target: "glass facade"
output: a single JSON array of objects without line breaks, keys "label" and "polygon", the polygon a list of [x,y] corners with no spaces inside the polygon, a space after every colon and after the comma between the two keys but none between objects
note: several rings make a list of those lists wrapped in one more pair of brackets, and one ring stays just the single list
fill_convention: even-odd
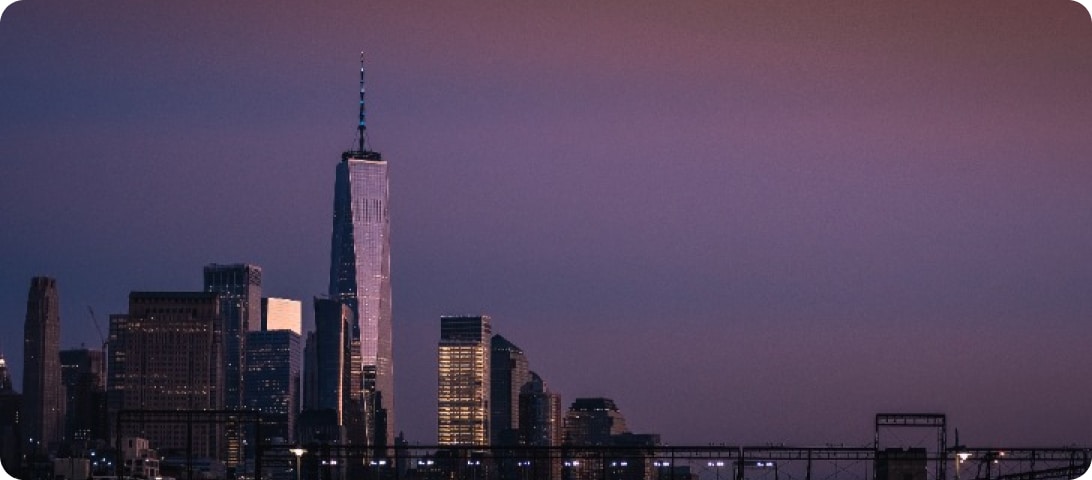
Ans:
[{"label": "glass facade", "polygon": [[490,441],[490,417],[491,373],[490,349],[491,326],[489,316],[477,316],[459,317],[441,317],[441,337],[438,349],[438,445],[451,446],[488,445]]},{"label": "glass facade", "polygon": [[368,443],[379,446],[389,445],[393,437],[394,405],[391,309],[388,173],[388,165],[377,152],[354,151],[345,153],[336,170],[329,293],[331,298],[341,301],[351,309],[356,319],[352,334],[359,345],[353,363],[361,365]]},{"label": "glass facade", "polygon": [[266,441],[294,442],[294,435],[296,414],[299,409],[299,387],[301,368],[301,358],[300,335],[290,330],[274,330],[272,331],[248,332],[247,339],[244,399],[247,409],[261,411],[272,424],[262,429]]},{"label": "glass facade", "polygon": [[247,332],[261,330],[261,268],[255,265],[239,264],[223,265],[211,264],[204,267],[204,291],[219,294],[223,324],[224,370],[224,404],[226,408],[236,408],[242,406],[242,399],[245,340]]}]

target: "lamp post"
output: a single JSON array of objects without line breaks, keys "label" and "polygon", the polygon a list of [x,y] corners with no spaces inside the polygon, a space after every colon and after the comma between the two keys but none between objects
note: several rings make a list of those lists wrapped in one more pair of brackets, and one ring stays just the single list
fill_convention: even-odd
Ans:
[{"label": "lamp post", "polygon": [[301,480],[300,462],[302,455],[308,451],[304,449],[299,447],[289,449],[296,457],[296,466],[297,480]]},{"label": "lamp post", "polygon": [[713,461],[707,462],[707,466],[715,468],[716,476],[716,480],[720,480],[719,474],[720,468],[724,466],[725,462],[721,460],[716,460],[718,461]]}]

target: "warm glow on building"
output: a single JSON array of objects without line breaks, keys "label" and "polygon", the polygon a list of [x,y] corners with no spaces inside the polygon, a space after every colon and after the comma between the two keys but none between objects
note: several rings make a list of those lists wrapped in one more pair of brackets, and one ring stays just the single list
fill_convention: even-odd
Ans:
[{"label": "warm glow on building", "polygon": [[438,444],[443,445],[488,445],[490,438],[489,420],[490,416],[489,400],[490,394],[490,341],[491,333],[490,318],[486,316],[441,317],[441,338],[438,351]]}]

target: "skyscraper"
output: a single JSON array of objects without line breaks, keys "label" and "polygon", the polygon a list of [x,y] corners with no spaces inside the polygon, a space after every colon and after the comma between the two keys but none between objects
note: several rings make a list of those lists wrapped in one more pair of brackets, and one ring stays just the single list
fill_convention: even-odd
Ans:
[{"label": "skyscraper", "polygon": [[66,407],[65,436],[69,442],[80,442],[84,445],[90,445],[94,440],[106,438],[104,360],[102,351],[81,348],[60,351],[61,374],[66,396]]},{"label": "skyscraper", "polygon": [[5,358],[0,352],[0,466],[15,478],[24,478],[21,467],[22,459],[22,449],[23,445],[20,424],[20,419],[22,411],[22,396],[14,391]]},{"label": "skyscraper", "polygon": [[266,424],[262,429],[263,437],[262,441],[281,441],[289,443],[294,441],[295,422],[299,406],[299,387],[301,362],[300,335],[291,330],[268,330],[270,331],[248,332],[247,337],[244,400],[246,408],[263,413]]},{"label": "skyscraper", "polygon": [[[211,264],[203,267],[204,291],[219,294],[223,343],[223,391],[224,409],[239,409],[243,407],[245,360],[247,332],[261,330],[261,270],[258,266],[246,264],[235,264],[225,265]],[[231,422],[226,424],[224,429],[227,467],[234,470],[242,460],[242,446],[244,433],[239,424]]]},{"label": "skyscraper", "polygon": [[28,294],[26,317],[24,327],[23,402],[24,414],[23,432],[31,449],[44,452],[62,441],[65,413],[65,399],[61,376],[59,353],[59,339],[60,327],[58,293],[55,279],[47,277],[33,277]]},{"label": "skyscraper", "polygon": [[352,366],[353,351],[356,346],[352,335],[354,324],[353,315],[349,307],[336,300],[315,298],[314,302],[315,314],[315,330],[308,335],[305,353],[306,364],[304,402],[304,408],[308,410],[327,410],[335,412],[336,425],[340,427],[344,426],[353,419],[354,414],[351,410],[359,407],[360,371]]},{"label": "skyscraper", "polygon": [[491,444],[495,446],[514,445],[518,444],[520,423],[519,412],[519,399],[521,388],[531,379],[528,367],[528,360],[521,349],[498,333],[491,338],[491,419],[490,423],[491,435]]},{"label": "skyscraper", "polygon": [[[206,292],[131,292],[129,299],[129,315],[111,315],[108,383],[111,419],[116,419],[117,410],[128,409],[171,410],[223,410],[223,375],[220,303],[218,294]],[[122,424],[118,436],[140,436],[148,439],[156,450],[191,448],[195,458],[223,459],[221,427],[197,422],[190,431],[184,423],[149,422]]]},{"label": "skyscraper", "polygon": [[242,399],[245,341],[247,332],[261,330],[261,268],[255,265],[243,264],[233,264],[227,265],[211,264],[203,267],[204,291],[219,294],[221,319],[223,324],[224,380],[224,407],[229,408],[237,408],[242,406]]},{"label": "skyscraper", "polygon": [[340,300],[350,307],[357,321],[353,334],[358,340],[360,362],[364,377],[363,384],[368,443],[380,447],[390,445],[393,438],[394,408],[390,270],[390,227],[388,197],[388,165],[379,152],[369,150],[367,143],[365,113],[365,92],[363,54],[361,54],[358,138],[356,149],[344,152],[336,170],[329,292],[331,298]]},{"label": "skyscraper", "polygon": [[438,348],[438,445],[454,446],[487,445],[490,440],[490,414],[489,401],[491,393],[490,380],[490,347],[491,325],[489,316],[441,316],[441,336]]}]

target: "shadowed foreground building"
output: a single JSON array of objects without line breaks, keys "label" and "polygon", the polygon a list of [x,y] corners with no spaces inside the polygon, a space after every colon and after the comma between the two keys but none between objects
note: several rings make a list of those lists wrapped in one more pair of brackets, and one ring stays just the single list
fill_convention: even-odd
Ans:
[{"label": "shadowed foreground building", "polygon": [[65,436],[75,449],[83,449],[93,447],[99,440],[106,440],[107,429],[105,403],[105,364],[102,351],[82,348],[60,351],[61,374],[66,396],[66,409]]},{"label": "shadowed foreground building", "polygon": [[[109,405],[112,421],[122,409],[173,410],[223,410],[222,340],[219,294],[207,292],[131,292],[129,300],[129,315],[111,315],[110,331]],[[168,454],[172,451],[185,452],[187,448],[187,427],[184,423],[144,422],[137,421],[122,425],[121,431],[114,434],[123,437],[140,437],[148,439],[152,448]],[[221,426],[196,423],[192,427],[192,449],[195,458],[223,460]]]},{"label": "shadowed foreground building", "polygon": [[530,379],[527,357],[521,349],[503,336],[496,334],[491,337],[490,369],[490,422],[491,438],[490,443],[494,446],[510,446],[518,444],[520,423],[519,412],[519,397],[521,389]]},{"label": "shadowed foreground building", "polygon": [[60,326],[58,292],[55,279],[47,277],[33,277],[30,284],[24,329],[23,399],[22,432],[31,451],[44,453],[55,449],[63,440],[65,413],[65,399],[61,376],[59,349]]},{"label": "shadowed foreground building", "polygon": [[22,408],[22,396],[14,391],[6,360],[0,353],[0,463],[7,472],[18,478],[23,478],[21,466],[22,460],[22,436],[20,426],[20,416]]}]

